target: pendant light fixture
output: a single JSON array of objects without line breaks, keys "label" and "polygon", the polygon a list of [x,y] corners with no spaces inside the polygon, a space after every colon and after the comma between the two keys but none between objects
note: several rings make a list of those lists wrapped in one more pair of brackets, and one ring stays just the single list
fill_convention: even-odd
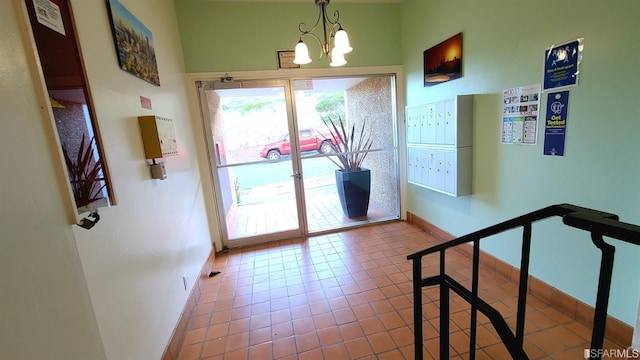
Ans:
[{"label": "pendant light fixture", "polygon": [[[314,0],[319,9],[319,13],[318,18],[314,26],[308,29],[306,23],[300,23],[298,28],[300,32],[299,41],[295,48],[295,57],[293,62],[296,64],[307,64],[312,61],[309,55],[307,46],[302,39],[304,35],[309,35],[317,40],[321,48],[321,58],[324,54],[330,61],[330,66],[341,66],[347,63],[343,55],[352,51],[346,31],[342,27],[339,21],[340,15],[338,9],[333,13],[333,21],[327,17],[326,8],[331,0]],[[311,32],[316,29],[320,25],[322,25],[322,32],[321,37]]]}]

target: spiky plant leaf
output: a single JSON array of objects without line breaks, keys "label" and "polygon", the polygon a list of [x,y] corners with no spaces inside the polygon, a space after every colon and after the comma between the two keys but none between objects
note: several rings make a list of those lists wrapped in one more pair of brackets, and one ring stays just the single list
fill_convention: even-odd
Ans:
[{"label": "spiky plant leaf", "polygon": [[334,151],[334,155],[338,161],[335,160],[331,157],[328,158],[343,171],[348,172],[359,170],[371,148],[373,143],[371,133],[366,131],[364,121],[357,134],[355,124],[353,124],[350,128],[346,127],[344,119],[340,116],[338,119],[339,128],[333,119],[323,117],[322,119],[328,129],[333,141],[331,141],[332,147]]},{"label": "spiky plant leaf", "polygon": [[78,207],[85,206],[103,197],[102,192],[106,185],[102,176],[102,159],[94,160],[94,150],[95,138],[92,138],[85,147],[85,137],[83,133],[76,159],[72,159],[66,146],[63,143],[62,148],[75,201]]}]

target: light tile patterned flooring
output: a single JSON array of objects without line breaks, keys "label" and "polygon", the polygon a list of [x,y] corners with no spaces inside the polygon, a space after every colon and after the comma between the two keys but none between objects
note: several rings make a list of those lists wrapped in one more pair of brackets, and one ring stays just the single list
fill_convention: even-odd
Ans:
[{"label": "light tile patterned flooring", "polygon": [[[414,359],[413,335],[411,265],[405,256],[435,244],[437,240],[405,222],[394,222],[304,239],[290,240],[233,250],[215,257],[214,268],[220,274],[208,280],[188,325],[188,329],[178,359]],[[525,342],[525,349],[531,359],[583,359],[583,351],[589,344],[590,330],[567,317],[533,296],[529,296]],[[514,321],[517,285],[486,269],[481,271],[480,288],[485,300],[501,311],[511,325]],[[452,294],[450,359],[468,359],[469,305]],[[437,289],[424,289],[424,359],[438,358],[438,310]],[[510,359],[509,355],[486,319],[479,315],[476,359]],[[469,279],[470,260],[459,251],[448,253],[447,268],[454,271],[457,280]],[[606,341],[605,349],[622,349],[618,345]],[[438,265],[434,263],[426,264],[424,275]]]}]

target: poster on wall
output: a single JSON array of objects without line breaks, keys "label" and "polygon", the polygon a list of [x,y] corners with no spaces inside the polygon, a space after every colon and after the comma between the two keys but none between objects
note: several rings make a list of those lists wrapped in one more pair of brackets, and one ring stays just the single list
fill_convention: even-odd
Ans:
[{"label": "poster on wall", "polygon": [[150,30],[130,12],[117,0],[106,0],[111,21],[112,31],[119,63],[121,69],[150,83],[160,87],[160,83],[158,69],[152,34]]},{"label": "poster on wall", "polygon": [[537,135],[540,91],[541,84],[532,85],[512,88],[503,90],[503,105],[501,133],[501,144],[518,144],[535,145],[537,142]]},{"label": "poster on wall", "polygon": [[583,46],[582,42],[583,38],[560,45],[553,45],[546,49],[544,53],[544,61],[543,90],[561,88],[576,85],[578,81],[579,69],[579,64],[581,60]]},{"label": "poster on wall", "polygon": [[568,108],[569,96],[569,91],[549,93],[547,96],[547,101],[545,122],[544,145],[544,155],[555,156],[564,156]]}]

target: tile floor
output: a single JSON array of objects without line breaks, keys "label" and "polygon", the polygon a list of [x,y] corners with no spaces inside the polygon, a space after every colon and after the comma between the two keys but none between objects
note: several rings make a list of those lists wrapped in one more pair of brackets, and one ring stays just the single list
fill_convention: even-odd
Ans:
[{"label": "tile floor", "polygon": [[[304,239],[289,240],[229,251],[216,257],[214,267],[220,274],[207,280],[206,286],[189,322],[187,333],[178,359],[414,359],[413,337],[411,263],[406,260],[406,255],[436,244],[437,240],[405,222],[394,222]],[[529,295],[525,343],[525,349],[531,359],[583,359],[583,351],[589,344],[590,330],[560,313],[535,297]],[[510,324],[514,324],[517,285],[487,270],[481,270],[481,296],[500,311]],[[450,359],[468,359],[469,306],[458,297],[452,295]],[[424,359],[438,359],[438,309],[437,289],[425,289],[424,315]],[[479,315],[476,359],[509,359],[508,353],[486,319]],[[470,260],[460,252],[449,252],[447,265],[459,281],[469,277]],[[622,347],[607,341],[604,348],[617,350]],[[435,263],[425,266],[427,272]]]},{"label": "tile floor", "polygon": [[[296,200],[292,198],[232,207],[226,217],[227,229],[230,241],[252,236],[258,236],[278,232],[297,229],[299,225],[296,209]],[[339,198],[336,192],[319,196],[307,196],[307,216],[309,232],[318,232],[356,225],[398,219],[399,215],[386,210],[374,202],[370,200],[367,216],[350,219],[345,216],[341,207]]]}]

